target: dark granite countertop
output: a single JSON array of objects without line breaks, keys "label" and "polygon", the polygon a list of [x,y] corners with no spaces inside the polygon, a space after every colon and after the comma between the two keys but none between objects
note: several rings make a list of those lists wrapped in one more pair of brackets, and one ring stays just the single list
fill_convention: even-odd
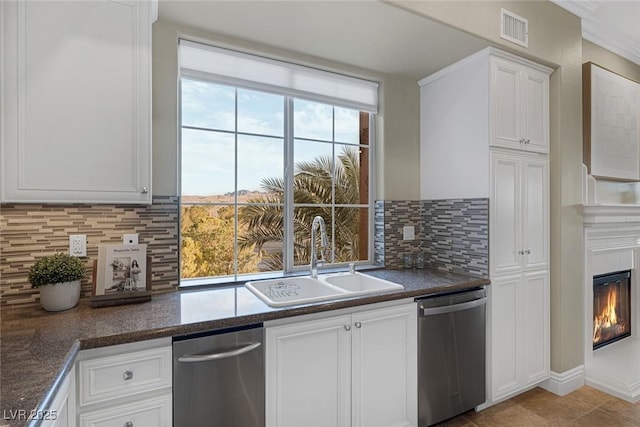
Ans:
[{"label": "dark granite countertop", "polygon": [[63,312],[49,313],[38,308],[6,309],[1,312],[0,335],[0,408],[3,412],[3,419],[0,425],[23,425],[25,421],[6,419],[19,410],[29,411],[47,408],[63,377],[71,368],[79,350],[192,333],[262,322],[275,319],[338,309],[487,285],[489,279],[425,269],[421,270],[372,270],[365,273],[404,285],[405,290],[360,297],[277,309],[267,306],[242,285],[184,290],[154,296],[151,302],[102,308],[91,308],[85,299],[76,308]]}]

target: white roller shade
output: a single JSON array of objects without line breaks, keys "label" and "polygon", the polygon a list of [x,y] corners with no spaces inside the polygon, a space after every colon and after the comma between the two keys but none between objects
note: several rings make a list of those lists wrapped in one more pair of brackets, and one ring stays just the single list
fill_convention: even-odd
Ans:
[{"label": "white roller shade", "polygon": [[243,84],[253,87],[275,90],[294,96],[313,99],[333,104],[375,113],[378,108],[378,83],[370,81],[298,65],[184,40],[180,40],[179,58],[182,75],[197,77],[213,76],[217,79],[230,83]]}]

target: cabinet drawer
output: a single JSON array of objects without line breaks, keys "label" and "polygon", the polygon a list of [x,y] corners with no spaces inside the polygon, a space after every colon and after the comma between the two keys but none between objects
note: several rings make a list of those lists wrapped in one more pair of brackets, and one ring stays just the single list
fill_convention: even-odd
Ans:
[{"label": "cabinet drawer", "polygon": [[84,413],[79,416],[79,427],[171,427],[172,423],[172,399],[171,395],[166,395],[161,397],[143,400],[129,404],[117,406],[103,410]]},{"label": "cabinet drawer", "polygon": [[79,400],[80,406],[131,396],[171,386],[172,368],[171,347],[153,349],[81,361],[79,363]]}]

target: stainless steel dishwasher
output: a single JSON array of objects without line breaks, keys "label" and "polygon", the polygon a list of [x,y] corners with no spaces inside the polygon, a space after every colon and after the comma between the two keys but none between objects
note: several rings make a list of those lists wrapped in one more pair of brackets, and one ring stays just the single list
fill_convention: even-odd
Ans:
[{"label": "stainless steel dishwasher", "polygon": [[429,426],[445,420],[471,409],[485,401],[485,318],[486,292],[482,287],[471,290],[418,299],[418,427]]},{"label": "stainless steel dishwasher", "polygon": [[174,427],[213,426],[263,427],[265,422],[264,348],[263,344],[264,336],[262,324],[251,327],[226,330],[207,335],[196,335],[174,338],[173,347],[173,423]]}]

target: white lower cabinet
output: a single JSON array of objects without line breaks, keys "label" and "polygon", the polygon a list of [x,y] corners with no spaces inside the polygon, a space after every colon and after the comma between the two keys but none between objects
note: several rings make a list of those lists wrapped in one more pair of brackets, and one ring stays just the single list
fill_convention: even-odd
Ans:
[{"label": "white lower cabinet", "polygon": [[417,314],[414,302],[400,305],[350,313],[322,319],[303,321],[292,319],[296,323],[266,328],[266,427],[317,427],[344,426],[365,427],[417,426]]},{"label": "white lower cabinet", "polygon": [[172,350],[170,338],[96,349],[80,352],[77,363],[77,390],[78,426],[83,427],[172,427]]},{"label": "white lower cabinet", "polygon": [[490,367],[489,381],[490,401],[494,403],[526,389],[548,378],[550,373],[549,358],[550,327],[549,320],[549,278],[547,270],[525,272],[520,274],[492,278],[492,283],[488,288],[490,296],[489,323]]},{"label": "white lower cabinet", "polygon": [[41,427],[73,427],[76,425],[75,420],[76,412],[75,401],[76,397],[75,376],[75,368],[72,368],[63,381],[48,410],[35,414],[38,419],[42,420]]},{"label": "white lower cabinet", "polygon": [[145,399],[129,404],[115,406],[107,409],[87,412],[80,415],[79,420],[79,425],[89,427],[147,427],[172,426],[172,395],[167,395],[157,398]]}]

